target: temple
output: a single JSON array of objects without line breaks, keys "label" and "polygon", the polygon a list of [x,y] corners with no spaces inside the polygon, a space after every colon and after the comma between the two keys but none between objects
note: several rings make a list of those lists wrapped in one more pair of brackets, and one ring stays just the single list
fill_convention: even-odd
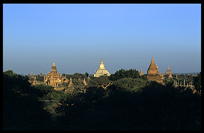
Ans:
[{"label": "temple", "polygon": [[101,60],[98,70],[94,73],[94,77],[106,76],[110,76],[110,73],[106,70],[102,59]]},{"label": "temple", "polygon": [[147,79],[150,80],[155,81],[159,83],[163,83],[162,76],[159,72],[158,68],[159,67],[155,65],[154,60],[152,57],[151,63],[147,71]]},{"label": "temple", "polygon": [[139,75],[142,76],[144,75],[142,71],[142,69],[141,67]]},{"label": "temple", "polygon": [[165,71],[165,75],[167,75],[172,74],[172,70],[171,72],[169,65],[168,68],[166,72]]},{"label": "temple", "polygon": [[63,78],[60,74],[60,73],[57,72],[57,69],[55,65],[55,63],[53,60],[53,65],[51,69],[51,72],[47,72],[49,73],[45,76],[44,77],[44,83],[46,83],[48,85],[55,87],[62,83],[63,83],[64,76]]}]

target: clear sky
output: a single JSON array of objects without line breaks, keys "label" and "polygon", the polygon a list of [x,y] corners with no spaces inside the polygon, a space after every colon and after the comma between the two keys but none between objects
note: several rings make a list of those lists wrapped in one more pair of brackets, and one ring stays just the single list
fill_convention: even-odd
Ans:
[{"label": "clear sky", "polygon": [[92,75],[98,68],[102,57],[106,69],[112,74],[121,69],[135,69],[139,71],[142,67],[143,73],[147,73],[147,70],[151,62],[151,58],[154,58],[155,64],[158,64],[159,72],[164,74],[169,65],[173,73],[180,73],[201,72],[201,4],[3,4],[3,71],[12,70],[16,73],[21,74],[29,74],[32,72],[37,75],[41,71],[44,75],[51,71],[53,61],[55,61],[58,72],[67,74],[82,73],[87,72]]}]

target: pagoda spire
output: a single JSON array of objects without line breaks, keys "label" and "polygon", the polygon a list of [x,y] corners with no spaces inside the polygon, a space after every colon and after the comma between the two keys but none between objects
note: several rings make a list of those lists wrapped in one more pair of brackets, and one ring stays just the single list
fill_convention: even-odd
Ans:
[{"label": "pagoda spire", "polygon": [[151,61],[151,65],[156,65],[154,63],[154,59],[152,57]]},{"label": "pagoda spire", "polygon": [[55,66],[55,63],[53,59],[53,66]]},{"label": "pagoda spire", "polygon": [[55,65],[55,62],[53,60],[53,65],[51,69],[51,72],[57,72],[57,69]]},{"label": "pagoda spire", "polygon": [[154,74],[158,73],[158,69],[155,64],[154,61],[153,57],[151,60],[151,63],[147,71],[147,74],[153,74],[154,72]]},{"label": "pagoda spire", "polygon": [[103,59],[101,57],[101,63],[100,61],[99,69],[105,69],[104,62],[103,64]]}]

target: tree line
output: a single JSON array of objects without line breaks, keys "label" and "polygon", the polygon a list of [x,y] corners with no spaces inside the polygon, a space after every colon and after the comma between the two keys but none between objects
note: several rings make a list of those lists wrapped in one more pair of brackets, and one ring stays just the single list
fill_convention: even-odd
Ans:
[{"label": "tree line", "polygon": [[[139,76],[137,69],[126,70],[122,69],[117,71],[109,77],[103,76],[96,78],[92,77],[86,86],[82,88],[87,90],[84,94],[76,90],[71,93],[65,93],[62,91],[56,91],[53,87],[44,85],[38,85],[32,86],[28,81],[28,77],[17,74],[10,70],[3,72],[3,126],[4,130],[201,130],[201,96],[197,94],[193,94],[192,90],[181,87],[175,88],[170,84],[162,85],[154,81],[148,81],[145,76]],[[195,80],[195,84],[199,84],[200,81]],[[77,74],[72,76],[77,76]],[[109,86],[105,88],[104,86]]]}]

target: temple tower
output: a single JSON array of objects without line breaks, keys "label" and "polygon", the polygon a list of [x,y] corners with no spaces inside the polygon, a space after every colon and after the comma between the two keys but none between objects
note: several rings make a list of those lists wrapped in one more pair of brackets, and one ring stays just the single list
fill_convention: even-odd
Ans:
[{"label": "temple tower", "polygon": [[163,83],[162,77],[159,72],[159,71],[154,62],[154,60],[152,57],[151,63],[147,71],[147,79],[150,80],[156,81],[156,82],[164,84]]}]

